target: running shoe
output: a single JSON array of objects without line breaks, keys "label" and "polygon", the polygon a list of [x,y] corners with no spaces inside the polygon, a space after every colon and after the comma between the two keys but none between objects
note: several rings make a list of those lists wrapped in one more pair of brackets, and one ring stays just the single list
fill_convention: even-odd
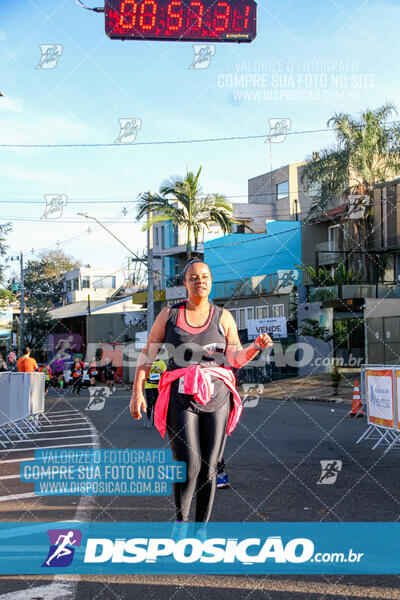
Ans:
[{"label": "running shoe", "polygon": [[171,537],[176,543],[186,538],[189,524],[188,522],[180,521],[175,521]]},{"label": "running shoe", "polygon": [[151,423],[151,419],[148,419],[148,417],[145,424],[145,428],[148,429],[150,429],[152,425]]},{"label": "running shoe", "polygon": [[229,479],[227,474],[223,472],[224,473],[217,474],[217,488],[219,488],[220,489],[229,487]]}]

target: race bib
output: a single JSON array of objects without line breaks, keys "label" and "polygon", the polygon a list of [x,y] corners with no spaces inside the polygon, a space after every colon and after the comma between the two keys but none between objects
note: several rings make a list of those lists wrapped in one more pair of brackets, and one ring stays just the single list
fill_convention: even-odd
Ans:
[{"label": "race bib", "polygon": [[94,370],[93,370],[91,374],[93,376],[98,374],[98,371]]},{"label": "race bib", "polygon": [[154,374],[150,374],[149,377],[150,382],[159,382],[161,377],[159,373],[152,373]]},{"label": "race bib", "polygon": [[81,374],[81,371],[75,371],[75,374],[78,378]]}]

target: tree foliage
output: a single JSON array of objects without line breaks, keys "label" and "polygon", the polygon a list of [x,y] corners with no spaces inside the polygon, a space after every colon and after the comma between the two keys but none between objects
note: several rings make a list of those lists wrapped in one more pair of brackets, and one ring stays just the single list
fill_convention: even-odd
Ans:
[{"label": "tree foliage", "polygon": [[63,285],[63,274],[81,265],[81,263],[61,250],[55,250],[41,253],[38,260],[30,260],[25,271],[25,297],[26,311],[24,333],[26,342],[30,345],[41,345],[54,327],[54,322],[49,313],[50,309],[62,299]]},{"label": "tree foliage", "polygon": [[368,250],[372,243],[374,199],[374,186],[394,177],[400,173],[400,127],[397,122],[391,122],[392,117],[398,113],[393,103],[387,103],[374,110],[366,109],[358,118],[344,113],[335,114],[328,122],[328,126],[333,125],[336,135],[336,142],[331,146],[312,153],[303,169],[302,180],[308,190],[319,188],[319,193],[315,198],[310,210],[310,218],[326,212],[336,199],[350,195],[361,196],[356,210],[362,210],[362,217],[350,219],[347,223],[349,247],[362,253],[350,257],[355,266],[361,257],[363,281],[372,281],[376,269],[373,261],[368,259]]},{"label": "tree foliage", "polygon": [[233,209],[224,196],[220,194],[203,195],[199,181],[202,168],[201,166],[196,174],[188,170],[185,177],[176,176],[162,183],[159,194],[145,193],[141,195],[136,215],[138,221],[147,215],[148,221],[143,227],[143,231],[160,222],[170,221],[176,227],[183,228],[186,232],[186,241],[187,259],[191,259],[193,244],[196,251],[201,232],[204,228],[209,229],[212,224],[218,224],[224,234],[231,232],[231,225],[237,222],[232,217]]}]

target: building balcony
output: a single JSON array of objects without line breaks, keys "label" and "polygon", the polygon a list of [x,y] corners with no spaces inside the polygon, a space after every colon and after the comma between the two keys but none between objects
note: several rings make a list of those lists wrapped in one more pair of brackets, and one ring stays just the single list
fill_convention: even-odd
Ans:
[{"label": "building balcony", "polygon": [[356,298],[362,298],[393,299],[400,298],[400,284],[392,283],[394,284],[367,284],[363,285],[353,284],[346,284],[330,286],[310,286],[308,290],[308,301],[312,302],[316,301],[337,300],[335,299],[346,300],[350,300]]},{"label": "building balcony", "polygon": [[[282,288],[281,290],[282,284],[277,274],[273,274],[269,275],[264,275],[248,278],[223,282],[213,282],[214,298],[217,299],[223,299],[235,297],[249,297],[269,294],[288,293],[288,286],[286,282],[285,292]],[[294,285],[298,282],[292,282]]]},{"label": "building balcony", "polygon": [[332,241],[329,241],[316,244],[315,248],[318,255],[318,262],[320,266],[331,265],[337,264],[344,261],[344,254],[343,250],[342,245],[337,242]]}]

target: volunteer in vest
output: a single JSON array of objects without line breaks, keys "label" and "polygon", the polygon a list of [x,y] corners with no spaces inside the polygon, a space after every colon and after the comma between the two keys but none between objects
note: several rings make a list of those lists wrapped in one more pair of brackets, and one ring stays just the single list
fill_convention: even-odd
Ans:
[{"label": "volunteer in vest", "polygon": [[72,393],[73,396],[76,391],[77,396],[79,396],[82,385],[82,381],[84,368],[84,364],[79,357],[75,357],[72,365],[70,370],[73,384]]},{"label": "volunteer in vest", "polygon": [[[210,304],[208,300],[212,284],[210,269],[205,262],[195,258],[186,265],[183,274],[183,282],[188,294],[187,300],[162,310],[152,327],[146,346],[139,357],[130,405],[130,412],[135,419],[141,419],[141,409],[146,410],[143,385],[151,366],[164,342],[169,356],[167,369],[162,376],[159,385],[159,395],[155,409],[154,423],[163,438],[167,432],[175,461],[186,461],[187,481],[173,483],[176,509],[176,519],[173,536],[176,540],[186,536],[192,497],[196,494],[195,522],[204,524],[209,520],[215,495],[217,463],[222,457],[226,436],[232,433],[240,417],[242,409],[241,399],[235,387],[235,377],[230,367],[239,368],[247,364],[264,349],[274,345],[268,334],[262,334],[246,348],[242,348],[234,318],[228,310]],[[197,533],[201,538],[204,534],[206,525],[201,525]]]},{"label": "volunteer in vest", "polygon": [[158,396],[158,386],[161,376],[166,369],[167,368],[164,361],[161,359],[153,362],[152,366],[146,379],[144,385],[147,408],[146,410],[147,414],[147,421],[145,427],[150,428],[153,422],[154,425],[154,415],[152,416]]}]

